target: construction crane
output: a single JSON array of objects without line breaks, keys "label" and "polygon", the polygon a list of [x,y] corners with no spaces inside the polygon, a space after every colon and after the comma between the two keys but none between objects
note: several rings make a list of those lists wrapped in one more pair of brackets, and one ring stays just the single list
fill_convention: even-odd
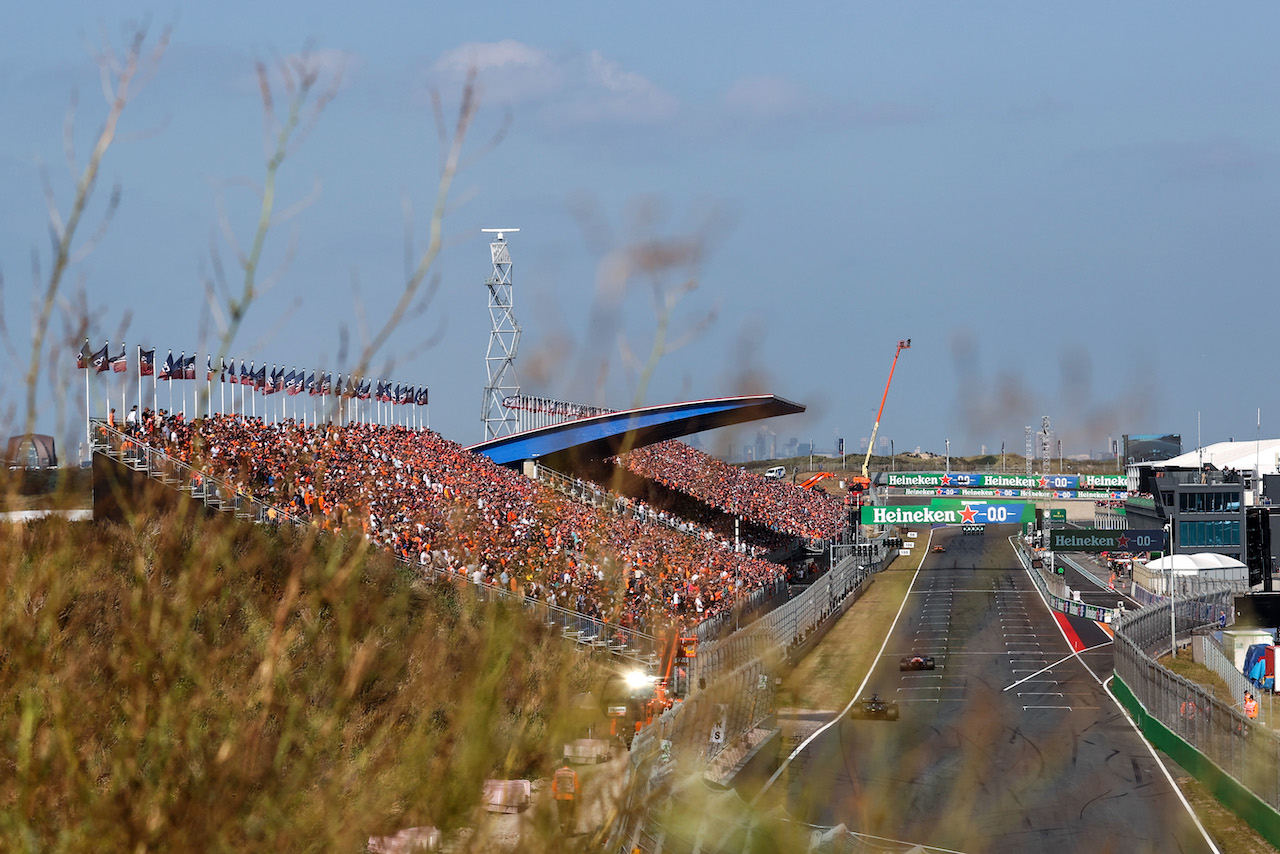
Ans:
[{"label": "construction crane", "polygon": [[892,379],[898,358],[902,350],[911,348],[911,339],[909,338],[898,342],[886,385],[862,468],[862,488],[869,488],[870,482],[868,470],[870,458],[875,445],[876,436]]}]

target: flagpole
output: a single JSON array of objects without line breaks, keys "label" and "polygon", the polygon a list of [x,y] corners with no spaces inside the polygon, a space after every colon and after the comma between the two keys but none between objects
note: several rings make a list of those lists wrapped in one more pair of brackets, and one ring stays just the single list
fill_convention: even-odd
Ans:
[{"label": "flagpole", "polygon": [[141,357],[141,345],[138,345],[138,355],[137,360],[138,372],[138,384],[137,389],[138,399],[138,403],[137,407],[138,411],[138,420],[135,424],[135,429],[140,427],[140,422],[142,415],[142,375],[141,370],[142,366]]},{"label": "flagpole", "polygon": [[225,391],[226,381],[225,362],[220,355],[220,414],[226,416],[225,399]]},{"label": "flagpole", "polygon": [[[85,401],[86,423],[86,443],[91,457],[92,454],[91,414],[90,402],[89,379],[89,373],[90,365],[86,363],[85,370]],[[88,339],[86,339],[86,346],[88,343]]]}]

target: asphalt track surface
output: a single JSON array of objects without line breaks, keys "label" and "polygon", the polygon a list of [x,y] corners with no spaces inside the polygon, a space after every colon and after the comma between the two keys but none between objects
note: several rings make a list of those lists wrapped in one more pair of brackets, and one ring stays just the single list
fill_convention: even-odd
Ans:
[{"label": "asphalt track surface", "polygon": [[[899,704],[899,721],[844,719],[812,741],[788,790],[788,812],[812,823],[964,852],[1198,852],[1211,850],[1160,765],[1097,680],[1111,675],[1110,635],[1092,622],[1052,614],[1042,602],[1008,542],[1017,526],[989,526],[983,535],[965,535],[955,528],[933,530],[931,545],[944,545],[946,552],[927,554],[891,635],[868,680],[863,696],[874,692]],[[935,671],[899,672],[900,658],[917,652],[936,657]],[[929,530],[922,529],[917,548],[927,548]]]}]

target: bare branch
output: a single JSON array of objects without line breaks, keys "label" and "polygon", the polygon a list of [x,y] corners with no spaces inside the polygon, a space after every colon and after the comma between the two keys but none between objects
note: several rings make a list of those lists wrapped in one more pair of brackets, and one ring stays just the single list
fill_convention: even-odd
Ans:
[{"label": "bare branch", "polygon": [[[114,140],[120,118],[133,93],[131,88],[141,68],[145,72],[160,60],[168,43],[168,31],[162,34],[154,50],[144,57],[142,53],[147,37],[146,26],[135,29],[129,48],[122,61],[116,56],[109,39],[103,38],[102,49],[97,57],[103,93],[108,105],[108,112],[83,170],[78,180],[69,213],[65,218],[52,217],[56,237],[48,279],[42,284],[43,298],[33,326],[31,358],[26,377],[27,434],[34,428],[36,413],[36,394],[41,360],[53,310],[58,301],[58,293],[69,265],[81,256],[75,243],[76,233],[83,214],[93,194],[102,160]],[[109,212],[114,210],[114,202],[108,205]],[[64,139],[64,150],[68,144]]]},{"label": "bare branch", "polygon": [[79,263],[92,252],[105,236],[107,230],[118,208],[121,199],[122,189],[120,185],[115,184],[98,227],[73,255],[70,260],[71,264]]},{"label": "bare branch", "polygon": [[70,97],[67,111],[64,117],[63,134],[63,148],[69,176],[74,180],[78,170],[76,160],[74,141],[75,118],[78,105],[78,93],[73,90]]}]

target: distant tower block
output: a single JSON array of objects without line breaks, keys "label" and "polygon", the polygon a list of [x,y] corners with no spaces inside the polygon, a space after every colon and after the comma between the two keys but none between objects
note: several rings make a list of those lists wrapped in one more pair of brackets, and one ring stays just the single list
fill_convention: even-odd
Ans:
[{"label": "distant tower block", "polygon": [[491,329],[486,357],[488,383],[485,388],[482,410],[486,441],[519,431],[517,412],[504,404],[505,399],[518,396],[520,389],[514,365],[521,333],[521,328],[515,317],[512,298],[511,260],[504,234],[520,231],[513,228],[500,229],[482,229],[483,233],[496,233],[496,238],[491,244],[492,272],[486,283],[489,294],[489,311],[491,319]]}]

